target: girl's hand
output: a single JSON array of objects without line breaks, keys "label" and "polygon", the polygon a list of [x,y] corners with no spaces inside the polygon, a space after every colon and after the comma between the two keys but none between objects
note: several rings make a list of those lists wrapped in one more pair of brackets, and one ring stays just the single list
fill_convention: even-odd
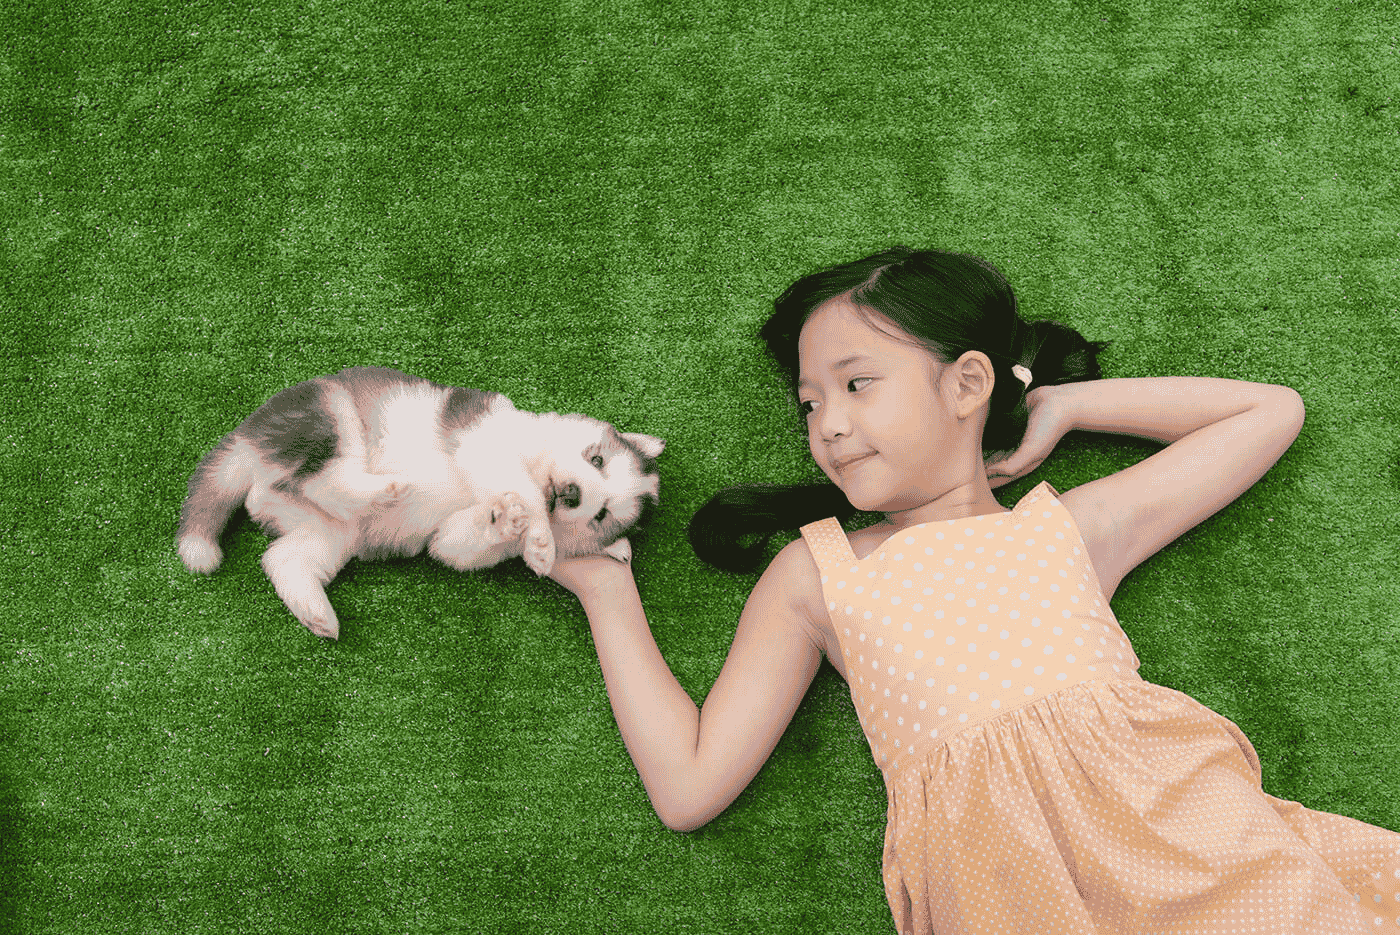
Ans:
[{"label": "girl's hand", "polygon": [[581,600],[588,592],[605,588],[619,576],[631,574],[631,567],[604,554],[587,554],[556,560],[548,576],[573,593]]},{"label": "girl's hand", "polygon": [[1019,448],[1003,460],[985,462],[989,486],[995,488],[1025,476],[1037,469],[1053,450],[1060,440],[1071,428],[1063,408],[1055,403],[1054,386],[1042,386],[1030,391],[1025,399],[1030,412],[1027,428]]}]

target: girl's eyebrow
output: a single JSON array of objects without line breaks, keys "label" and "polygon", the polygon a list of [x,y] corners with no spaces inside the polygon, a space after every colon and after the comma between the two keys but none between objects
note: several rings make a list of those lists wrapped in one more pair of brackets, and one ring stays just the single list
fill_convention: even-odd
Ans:
[{"label": "girl's eyebrow", "polygon": [[[874,361],[874,359],[866,355],[856,354],[844,358],[837,362],[833,367],[833,372],[838,370],[854,362],[861,361]],[[804,378],[798,381],[797,386],[800,388],[812,382]]]}]

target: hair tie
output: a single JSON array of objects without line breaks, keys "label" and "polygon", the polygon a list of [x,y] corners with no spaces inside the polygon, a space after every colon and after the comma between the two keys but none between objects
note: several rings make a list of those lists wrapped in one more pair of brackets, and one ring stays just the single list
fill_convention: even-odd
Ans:
[{"label": "hair tie", "polygon": [[1012,373],[1022,382],[1027,389],[1032,381],[1032,374],[1030,370],[1021,364],[1015,364],[1012,368]]}]

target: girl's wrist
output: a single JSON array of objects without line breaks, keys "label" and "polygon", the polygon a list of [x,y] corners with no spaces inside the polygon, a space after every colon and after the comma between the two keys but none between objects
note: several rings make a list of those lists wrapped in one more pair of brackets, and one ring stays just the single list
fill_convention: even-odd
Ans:
[{"label": "girl's wrist", "polygon": [[596,603],[615,595],[630,584],[635,587],[630,566],[608,558],[605,562],[598,562],[586,579],[580,582],[576,595],[586,611],[590,603]]},{"label": "girl's wrist", "polygon": [[1039,394],[1038,405],[1044,406],[1060,438],[1077,428],[1073,394],[1066,391],[1066,387],[1074,384],[1040,386],[1032,392]]},{"label": "girl's wrist", "polygon": [[589,554],[581,556],[557,559],[548,577],[572,593],[588,609],[589,602],[595,602],[598,597],[614,592],[631,577],[631,567],[603,554]]}]

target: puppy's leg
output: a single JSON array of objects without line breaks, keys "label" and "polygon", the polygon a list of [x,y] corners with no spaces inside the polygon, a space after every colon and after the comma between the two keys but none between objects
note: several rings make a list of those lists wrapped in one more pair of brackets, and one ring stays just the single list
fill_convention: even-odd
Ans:
[{"label": "puppy's leg", "polygon": [[278,595],[297,619],[315,635],[337,639],[339,632],[338,619],[323,589],[348,560],[351,544],[349,533],[327,527],[299,527],[276,539],[264,554],[262,564]]},{"label": "puppy's leg", "polygon": [[527,529],[522,557],[528,566],[539,576],[543,577],[551,571],[557,555],[557,549],[552,531],[547,520],[532,522]]},{"label": "puppy's leg", "polygon": [[487,503],[477,504],[452,513],[440,524],[429,541],[428,551],[433,557],[458,570],[474,570],[494,565],[505,557],[507,551],[499,547],[519,538],[529,525],[528,510],[521,498],[512,491],[498,495]]},{"label": "puppy's leg", "polygon": [[528,567],[541,577],[549,574],[555,561],[557,552],[556,543],[550,524],[550,515],[544,496],[532,487],[520,496],[525,504],[526,528],[521,555]]},{"label": "puppy's leg", "polygon": [[344,459],[330,464],[320,472],[306,481],[300,492],[328,514],[341,522],[351,521],[368,510],[391,507],[408,491],[408,481],[403,474],[373,474],[365,472],[361,467]]},{"label": "puppy's leg", "polygon": [[[333,378],[320,384],[321,393],[318,399],[322,409],[317,426],[333,438],[336,455],[327,459],[322,467],[306,478],[299,492],[340,522],[355,522],[367,511],[391,506],[408,491],[408,476],[391,472],[376,474],[368,471],[370,461],[363,417],[355,401],[355,394],[343,381]],[[361,373],[352,383],[367,375]]]}]

